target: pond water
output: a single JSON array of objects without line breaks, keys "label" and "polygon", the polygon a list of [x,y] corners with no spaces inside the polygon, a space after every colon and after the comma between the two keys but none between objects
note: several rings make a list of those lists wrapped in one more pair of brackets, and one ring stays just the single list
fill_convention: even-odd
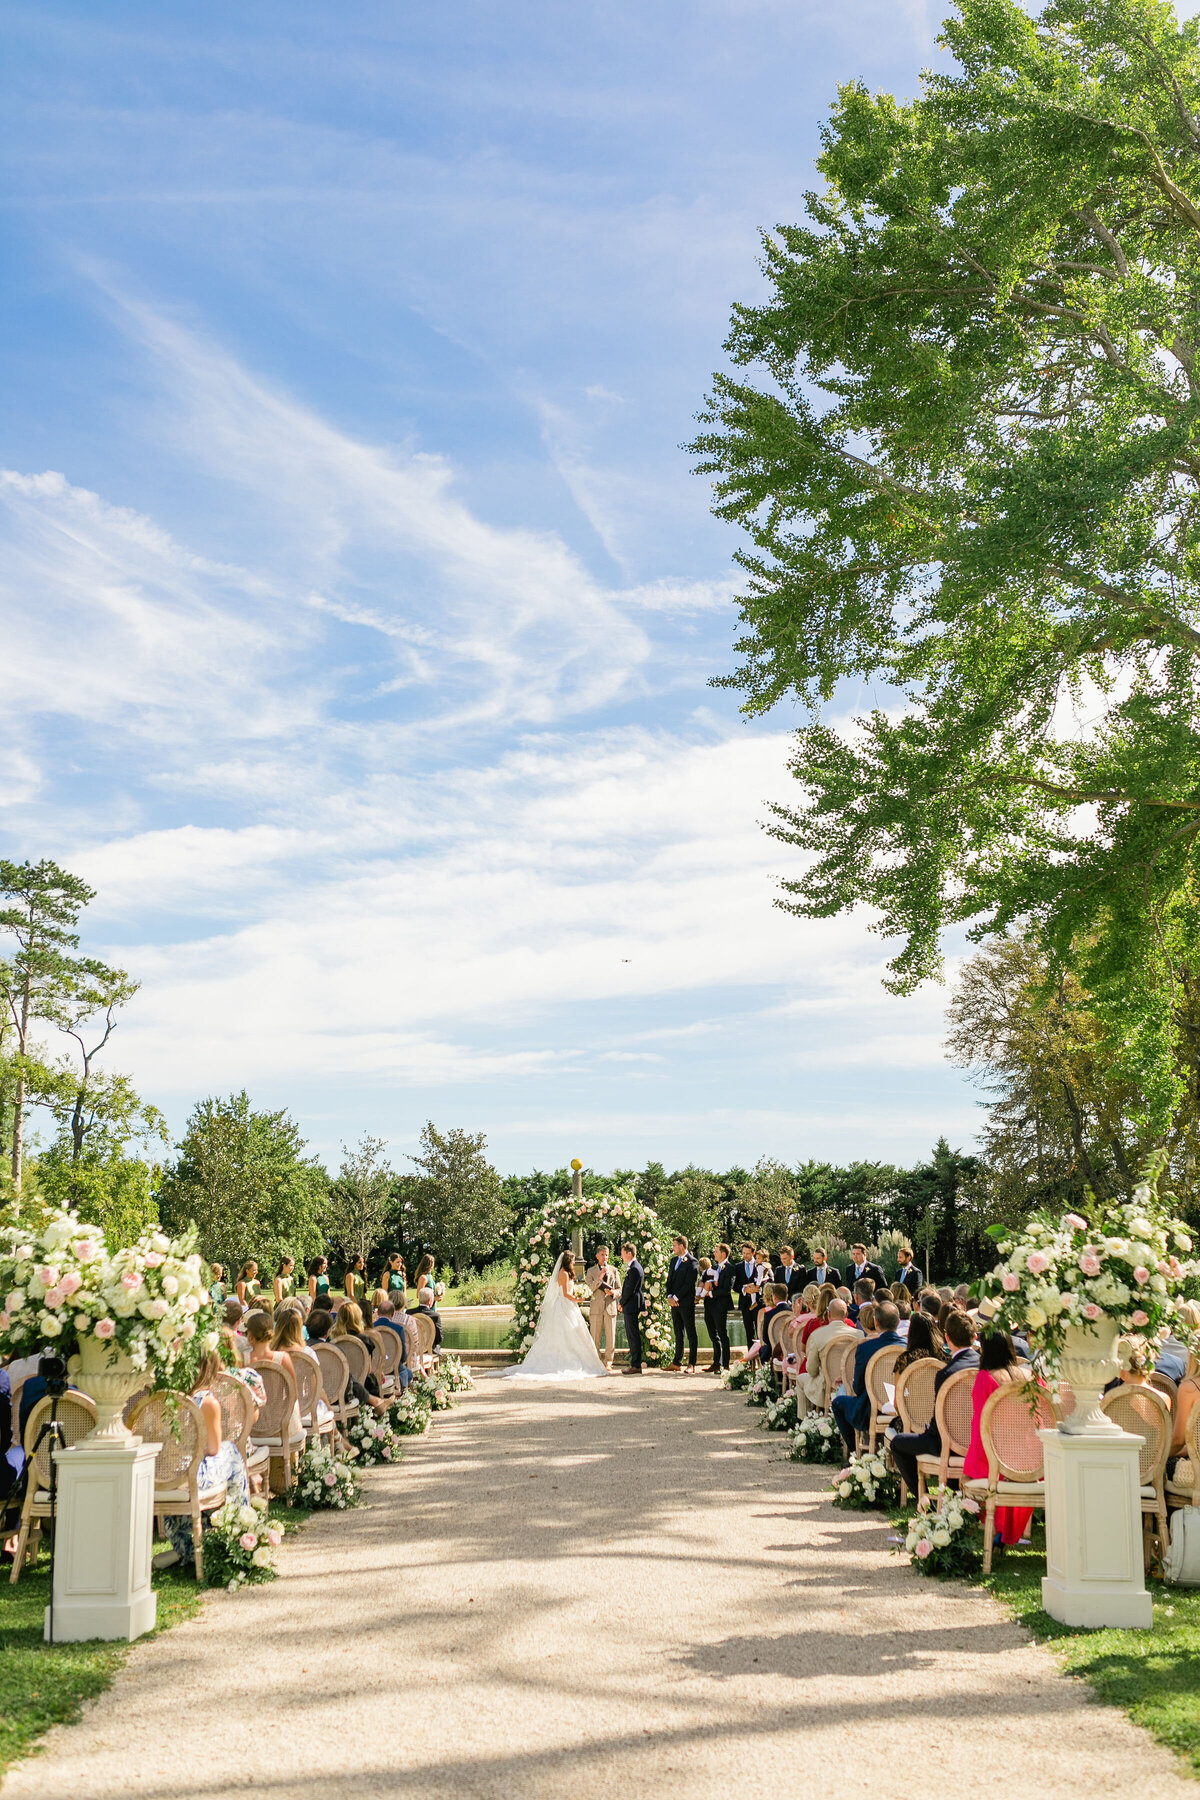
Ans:
[{"label": "pond water", "polygon": [[[471,1318],[469,1308],[443,1318],[444,1347],[457,1351],[503,1349],[511,1322],[511,1313],[481,1309],[479,1318]],[[730,1344],[745,1346],[745,1336],[740,1317],[734,1313],[730,1318]],[[698,1341],[703,1350],[711,1348],[711,1340],[702,1319],[697,1318]],[[627,1348],[623,1322],[618,1319],[618,1347]]]}]

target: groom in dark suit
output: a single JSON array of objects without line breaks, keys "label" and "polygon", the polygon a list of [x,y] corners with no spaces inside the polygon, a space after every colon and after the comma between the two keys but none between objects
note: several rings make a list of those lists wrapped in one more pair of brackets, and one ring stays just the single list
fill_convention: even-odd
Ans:
[{"label": "groom in dark suit", "polygon": [[634,1246],[626,1242],[621,1251],[625,1272],[620,1298],[621,1307],[629,1349],[630,1361],[626,1374],[642,1374],[641,1316],[645,1308],[644,1271],[636,1256]]}]

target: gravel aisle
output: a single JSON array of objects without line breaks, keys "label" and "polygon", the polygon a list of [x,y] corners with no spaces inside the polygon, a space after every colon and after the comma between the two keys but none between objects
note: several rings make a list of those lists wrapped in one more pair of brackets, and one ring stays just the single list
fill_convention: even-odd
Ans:
[{"label": "gravel aisle", "polygon": [[835,1513],[820,1501],[820,1475],[785,1461],[739,1397],[716,1392],[709,1379],[657,1376],[569,1388],[519,1388],[490,1379],[410,1451],[402,1468],[370,1476],[370,1504],[356,1515],[317,1518],[283,1555],[281,1580],[263,1591],[212,1598],[200,1619],[136,1650],[112,1689],[7,1779],[3,1800],[218,1800],[251,1792],[270,1800],[361,1800],[400,1795],[524,1800],[575,1793],[710,1800],[786,1787],[904,1800],[970,1792],[1017,1800],[1137,1794],[1139,1800],[1196,1800],[1197,1788],[1147,1736],[1068,1679],[983,1596],[910,1576],[884,1549],[879,1520]]}]

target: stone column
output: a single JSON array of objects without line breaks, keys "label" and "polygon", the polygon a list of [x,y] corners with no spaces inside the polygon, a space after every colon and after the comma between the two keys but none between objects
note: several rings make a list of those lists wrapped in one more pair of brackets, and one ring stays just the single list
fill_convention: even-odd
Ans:
[{"label": "stone column", "polygon": [[1142,1439],[1114,1428],[1107,1431],[1068,1435],[1054,1428],[1039,1431],[1045,1455],[1047,1571],[1042,1583],[1043,1606],[1050,1615],[1067,1625],[1088,1628],[1147,1628],[1153,1625],[1152,1602],[1144,1583],[1139,1462]]},{"label": "stone column", "polygon": [[[572,1197],[577,1200],[583,1200],[582,1172],[582,1162],[577,1158],[572,1160]],[[572,1234],[572,1247],[576,1260],[578,1273],[582,1275],[581,1265],[583,1257],[583,1246],[584,1236],[581,1224],[575,1228]]]},{"label": "stone column", "polygon": [[[57,1496],[53,1604],[53,1638],[56,1643],[98,1639],[131,1641],[155,1627],[158,1602],[150,1584],[155,1465],[160,1445],[133,1438],[129,1442],[54,1450]],[[51,1637],[51,1608],[46,1608],[45,1635]]]}]

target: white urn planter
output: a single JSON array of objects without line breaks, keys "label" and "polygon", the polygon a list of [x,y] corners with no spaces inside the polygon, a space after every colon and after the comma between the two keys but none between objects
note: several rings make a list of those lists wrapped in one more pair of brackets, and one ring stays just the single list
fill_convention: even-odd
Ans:
[{"label": "white urn planter", "polygon": [[1068,1625],[1087,1628],[1147,1628],[1153,1625],[1152,1602],[1144,1583],[1139,1461],[1143,1440],[1123,1430],[1099,1408],[1104,1388],[1120,1373],[1115,1351],[1119,1328],[1115,1320],[1102,1316],[1091,1329],[1073,1325],[1066,1327],[1059,1369],[1075,1394],[1075,1409],[1053,1429],[1039,1432],[1044,1447],[1047,1573],[1042,1582],[1043,1606],[1051,1616]]},{"label": "white urn planter", "polygon": [[125,1427],[123,1409],[131,1396],[151,1379],[144,1369],[139,1370],[127,1354],[114,1344],[88,1336],[80,1341],[76,1376],[80,1388],[95,1401],[98,1419],[95,1428],[81,1440],[78,1448],[131,1448],[141,1441]]}]

